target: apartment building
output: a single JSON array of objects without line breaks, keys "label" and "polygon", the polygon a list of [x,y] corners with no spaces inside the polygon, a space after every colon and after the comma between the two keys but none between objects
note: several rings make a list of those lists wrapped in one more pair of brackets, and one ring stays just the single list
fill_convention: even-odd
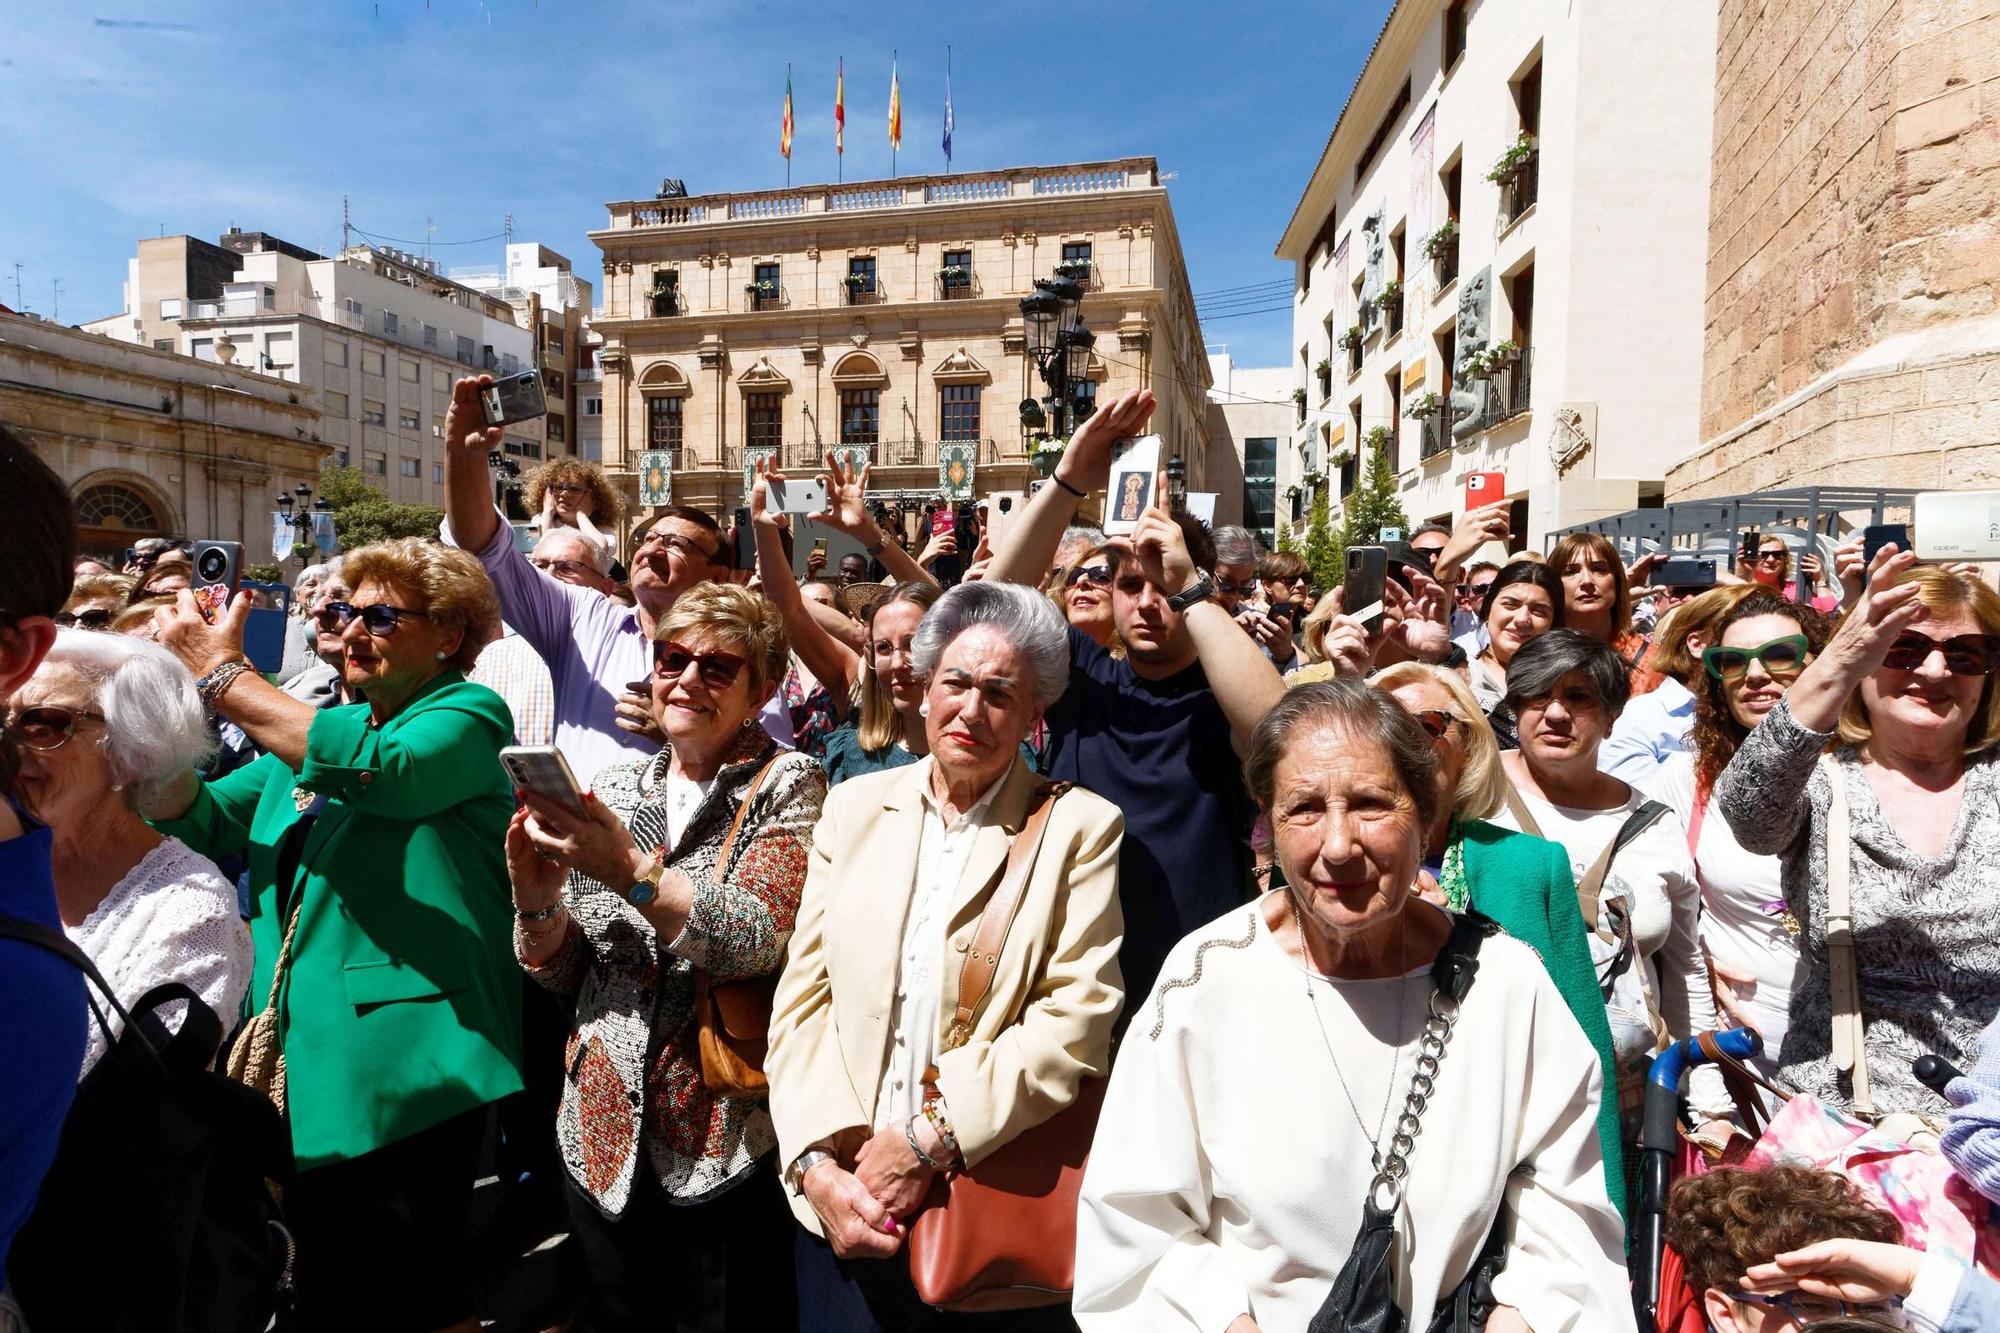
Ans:
[{"label": "apartment building", "polygon": [[575,276],[569,259],[542,244],[508,243],[502,269],[450,269],[451,279],[511,306],[518,322],[534,336],[534,363],[541,369],[548,412],[543,422],[547,455],[581,453],[582,415],[578,382],[580,371],[589,362],[584,345],[593,296],[592,284]]},{"label": "apartment building", "polygon": [[1275,548],[1277,527],[1304,519],[1298,450],[1290,447],[1295,428],[1290,396],[1295,380],[1290,366],[1238,367],[1227,351],[1209,355],[1211,464],[1208,488],[1218,494],[1216,520],[1219,524],[1240,524],[1254,533],[1267,551]]},{"label": "apartment building", "polygon": [[1463,477],[1474,470],[1504,473],[1519,545],[1535,545],[1548,530],[1659,500],[1667,470],[1698,444],[1716,22],[1713,0],[1663,6],[1553,5],[1527,0],[1397,0],[1362,70],[1276,249],[1296,270],[1292,449],[1302,475],[1323,474],[1337,501],[1355,487],[1370,448],[1388,448],[1411,520],[1448,519],[1462,507]]},{"label": "apartment building", "polygon": [[[430,259],[400,251],[357,245],[330,259],[262,233],[233,229],[215,245],[187,236],[142,239],[128,269],[124,312],[80,327],[90,331],[219,364],[244,366],[303,386],[321,411],[316,433],[340,465],[357,467],[393,501],[442,503],[444,419],[453,379],[468,373],[512,374],[535,364],[536,334],[519,321],[512,305],[444,277]],[[530,467],[545,456],[544,424],[531,420],[509,427],[504,450]]]},{"label": "apartment building", "polygon": [[742,501],[751,464],[769,455],[796,469],[819,468],[826,448],[841,448],[874,464],[871,488],[880,498],[910,502],[939,493],[945,471],[978,493],[1026,489],[1035,478],[1020,404],[1044,395],[1019,302],[1060,267],[1083,285],[1082,315],[1096,342],[1080,365],[1084,407],[1136,386],[1150,386],[1161,400],[1152,425],[1183,465],[1187,491],[1207,487],[1208,377],[1171,205],[1152,158],[1133,159],[741,193],[669,196],[609,205],[609,226],[591,236],[604,255],[603,307],[599,317],[603,459],[636,498],[635,459],[643,449],[666,454],[673,498],[724,514]]}]

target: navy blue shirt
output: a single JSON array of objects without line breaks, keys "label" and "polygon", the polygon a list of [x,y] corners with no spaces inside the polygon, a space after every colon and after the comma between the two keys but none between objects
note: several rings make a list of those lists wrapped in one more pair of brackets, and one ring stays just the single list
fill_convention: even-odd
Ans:
[{"label": "navy blue shirt", "polygon": [[1121,807],[1127,825],[1120,855],[1120,896],[1125,932],[1120,958],[1129,1012],[1137,1011],[1172,948],[1185,935],[1244,903],[1250,893],[1248,840],[1254,814],[1231,738],[1230,724],[1198,663],[1166,679],[1148,681],[1073,627],[1070,633],[1072,676],[1064,696],[1049,711],[1043,770],[1052,778],[1078,783]]},{"label": "navy blue shirt", "polygon": [[[88,1023],[82,974],[69,962],[31,943],[0,939],[0,1076],[0,1194],[0,1278],[12,1240],[32,1212],[41,1180],[52,1162],[83,1063]],[[0,913],[63,932],[52,880],[50,831],[22,817],[27,833],[0,843]]]}]

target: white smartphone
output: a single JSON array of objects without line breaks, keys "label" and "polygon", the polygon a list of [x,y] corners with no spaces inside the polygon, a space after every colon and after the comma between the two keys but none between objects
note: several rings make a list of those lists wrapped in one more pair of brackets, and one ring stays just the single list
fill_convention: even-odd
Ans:
[{"label": "white smartphone", "polygon": [[1161,436],[1149,435],[1117,441],[1113,446],[1113,457],[1102,529],[1108,537],[1129,535],[1135,528],[1144,511],[1154,503],[1162,450]]},{"label": "white smartphone", "polygon": [[807,515],[824,512],[826,508],[826,485],[817,479],[796,478],[770,481],[767,485],[767,501],[771,509],[781,513]]},{"label": "white smartphone", "polygon": [[1914,497],[1914,545],[1919,559],[1942,561],[2000,561],[2000,490],[1964,492],[1923,492]]},{"label": "white smartphone", "polygon": [[582,818],[584,814],[583,793],[561,752],[552,746],[506,746],[499,751],[500,760],[514,787],[565,806]]}]

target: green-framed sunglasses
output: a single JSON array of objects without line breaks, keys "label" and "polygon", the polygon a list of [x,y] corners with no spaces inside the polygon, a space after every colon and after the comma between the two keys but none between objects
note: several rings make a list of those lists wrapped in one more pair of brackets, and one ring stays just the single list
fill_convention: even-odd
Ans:
[{"label": "green-framed sunglasses", "polygon": [[1774,677],[1784,678],[1794,676],[1801,672],[1812,655],[1810,643],[1804,635],[1787,635],[1752,648],[1713,646],[1702,652],[1702,663],[1709,674],[1725,682],[1738,680],[1746,675],[1753,660],[1762,662],[1765,671]]}]

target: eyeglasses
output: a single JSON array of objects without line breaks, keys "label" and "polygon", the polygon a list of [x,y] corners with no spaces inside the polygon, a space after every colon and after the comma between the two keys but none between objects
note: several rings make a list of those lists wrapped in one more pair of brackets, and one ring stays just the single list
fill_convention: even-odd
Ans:
[{"label": "eyeglasses", "polygon": [[594,568],[572,560],[530,557],[530,563],[537,568],[553,574],[557,574],[572,578],[589,578],[598,576]]},{"label": "eyeglasses", "polygon": [[1240,583],[1221,574],[1214,574],[1211,579],[1216,590],[1230,596],[1248,596],[1256,593],[1257,587],[1255,578]]},{"label": "eyeglasses", "polygon": [[584,494],[589,489],[584,485],[573,483],[553,483],[547,489],[551,492],[558,494]]},{"label": "eyeglasses", "polygon": [[65,628],[79,626],[87,630],[103,630],[108,628],[114,618],[114,611],[106,608],[93,608],[76,613],[66,611],[58,613],[54,618],[56,625]]},{"label": "eyeglasses", "polygon": [[331,633],[342,633],[358,616],[365,631],[372,636],[386,638],[394,634],[403,618],[429,618],[428,613],[381,603],[359,608],[346,601],[331,601],[320,607],[316,617],[319,629]]},{"label": "eyeglasses", "polygon": [[1914,671],[1921,669],[1934,652],[1943,652],[1947,672],[1959,676],[1981,676],[1993,671],[2000,662],[2000,635],[1969,634],[1938,640],[1914,630],[1906,630],[1901,634],[1884,659],[1884,665],[1893,670]]},{"label": "eyeglasses", "polygon": [[1847,1302],[1833,1297],[1823,1297],[1797,1291],[1766,1294],[1739,1292],[1729,1292],[1729,1299],[1770,1309],[1782,1310],[1802,1329],[1809,1329],[1818,1323],[1850,1315],[1866,1314],[1882,1318],[1887,1328],[1907,1328],[1901,1297],[1893,1297],[1882,1303]]},{"label": "eyeglasses", "polygon": [[71,739],[79,722],[86,720],[105,721],[103,714],[55,706],[36,706],[21,709],[13,714],[8,721],[8,728],[26,748],[42,752],[56,751]]},{"label": "eyeglasses", "polygon": [[648,532],[638,545],[640,552],[657,543],[689,559],[696,559],[706,564],[714,564],[717,558],[717,552],[705,549],[692,540],[678,534],[661,532],[656,529]]},{"label": "eyeglasses", "polygon": [[748,660],[740,655],[723,652],[699,654],[679,643],[669,642],[656,645],[654,657],[656,677],[663,680],[679,679],[691,664],[696,665],[703,685],[711,691],[721,691],[732,687]]},{"label": "eyeglasses", "polygon": [[1791,635],[1772,640],[1753,648],[1739,648],[1718,646],[1707,648],[1702,654],[1704,669],[1718,680],[1729,682],[1745,678],[1752,661],[1761,661],[1766,672],[1774,677],[1788,678],[1801,672],[1812,654],[1809,642],[1803,635]]},{"label": "eyeglasses", "polygon": [[1064,585],[1071,588],[1086,580],[1096,587],[1109,588],[1113,581],[1113,572],[1110,566],[1105,563],[1078,567],[1069,571]]},{"label": "eyeglasses", "polygon": [[1452,728],[1459,720],[1456,715],[1446,710],[1420,710],[1411,714],[1430,736],[1433,741],[1443,740],[1448,736]]},{"label": "eyeglasses", "polygon": [[1472,600],[1483,600],[1494,584],[1494,579],[1481,583],[1469,585],[1464,591]]}]

